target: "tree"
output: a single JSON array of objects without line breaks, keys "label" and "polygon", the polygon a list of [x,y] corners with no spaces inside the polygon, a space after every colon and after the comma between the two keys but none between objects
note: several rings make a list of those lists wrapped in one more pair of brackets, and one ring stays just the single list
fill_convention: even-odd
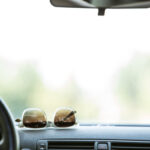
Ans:
[{"label": "tree", "polygon": [[0,66],[0,94],[1,96],[7,103],[15,117],[20,117],[22,113],[23,110],[28,107],[31,107],[31,101],[30,97],[31,97],[33,92],[38,88],[36,87],[42,86],[41,78],[38,73],[35,66],[30,64],[21,64],[16,66],[16,65],[9,64],[3,61],[1,61]]},{"label": "tree", "polygon": [[134,57],[127,66],[124,67],[119,73],[119,79],[117,83],[116,90],[117,93],[115,93],[119,96],[119,100],[121,100],[122,105],[122,109],[124,109],[124,113],[125,113],[127,118],[131,118],[132,115],[135,120],[139,113],[148,112],[150,113],[150,69],[150,55],[143,55],[139,54]]}]

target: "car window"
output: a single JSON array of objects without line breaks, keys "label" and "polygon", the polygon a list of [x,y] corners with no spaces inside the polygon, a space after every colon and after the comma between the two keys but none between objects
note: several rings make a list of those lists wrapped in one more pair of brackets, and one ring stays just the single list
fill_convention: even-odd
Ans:
[{"label": "car window", "polygon": [[106,17],[99,17],[95,15],[98,10],[80,9],[57,9],[51,6],[48,1],[34,0],[30,1],[9,0],[5,1],[0,1],[0,17],[1,21],[0,28],[0,96],[5,99],[9,106],[15,118],[20,118],[24,109],[30,107],[37,107],[43,109],[46,113],[49,120],[52,120],[53,114],[58,107],[73,107],[77,112],[78,122],[125,123],[149,123],[149,119],[150,111],[149,107],[150,103],[150,47],[149,43],[150,33],[149,29],[150,23],[148,17],[150,13],[150,9],[140,10],[108,10]]}]

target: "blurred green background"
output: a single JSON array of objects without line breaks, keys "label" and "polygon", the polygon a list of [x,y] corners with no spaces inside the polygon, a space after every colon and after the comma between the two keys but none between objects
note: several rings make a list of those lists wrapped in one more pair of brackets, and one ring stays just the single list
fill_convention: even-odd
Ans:
[{"label": "blurred green background", "polygon": [[[79,85],[74,77],[72,77],[65,83],[63,87],[59,88],[53,88],[44,84],[42,77],[37,67],[34,63],[27,63],[27,62],[16,64],[11,63],[4,59],[0,58],[0,94],[2,98],[6,101],[12,112],[15,118],[20,118],[22,114],[23,110],[29,107],[37,107],[43,109],[47,114],[48,120],[52,120],[52,117],[56,109],[60,107],[71,107],[77,110],[77,115],[79,122],[107,122],[130,123],[150,123],[149,119],[150,113],[150,55],[145,54],[137,54],[125,65],[117,71],[113,77],[113,83],[110,85],[112,88],[111,92],[107,94],[110,95],[111,103],[109,103],[110,101],[103,100],[100,92],[98,96],[89,96]],[[110,110],[112,106],[114,109]]]}]

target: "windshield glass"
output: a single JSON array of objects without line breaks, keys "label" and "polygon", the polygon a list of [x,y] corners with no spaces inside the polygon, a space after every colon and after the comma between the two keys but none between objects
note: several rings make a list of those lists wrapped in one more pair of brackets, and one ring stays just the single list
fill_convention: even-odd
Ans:
[{"label": "windshield glass", "polygon": [[55,8],[49,4],[49,1],[31,0],[24,1],[12,0],[0,1],[0,17],[1,21],[0,28],[0,96],[6,101],[12,112],[15,118],[21,117],[23,110],[29,107],[37,107],[43,109],[48,116],[48,120],[52,120],[53,114],[58,107],[71,107],[77,111],[77,117],[79,122],[123,123],[150,123],[150,46],[149,42],[150,36],[150,24],[149,19],[150,9],[140,10],[107,10],[105,17],[97,17],[97,9],[75,9]]}]

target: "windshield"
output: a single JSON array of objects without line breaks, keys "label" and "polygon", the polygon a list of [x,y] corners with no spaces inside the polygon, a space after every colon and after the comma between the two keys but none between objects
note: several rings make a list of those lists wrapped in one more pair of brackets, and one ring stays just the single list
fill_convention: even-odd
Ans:
[{"label": "windshield", "polygon": [[48,120],[52,120],[53,114],[58,107],[71,107],[77,111],[78,122],[122,123],[150,123],[150,57],[150,46],[149,42],[150,36],[150,32],[149,28],[150,24],[149,19],[150,9],[140,10],[108,10],[104,18],[96,16],[97,9],[75,9],[55,8],[49,4],[49,1],[42,1],[38,0],[26,1],[10,0],[8,1],[0,1],[0,18],[1,22],[0,27],[0,96],[6,101],[12,112],[15,118],[20,118],[24,109],[30,107],[37,107],[42,109],[47,113]]}]

